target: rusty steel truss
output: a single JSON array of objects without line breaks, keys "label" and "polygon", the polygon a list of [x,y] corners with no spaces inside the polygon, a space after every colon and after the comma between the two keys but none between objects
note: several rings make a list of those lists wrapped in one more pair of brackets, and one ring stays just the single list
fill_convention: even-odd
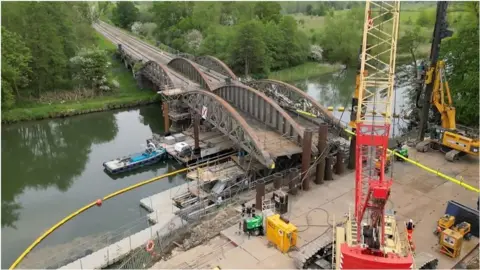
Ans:
[{"label": "rusty steel truss", "polygon": [[[261,92],[247,86],[239,85],[227,85],[216,89],[212,92],[218,95],[223,99],[231,104],[239,110],[244,112],[278,132],[284,137],[289,138],[295,142],[298,146],[302,146],[304,135],[304,129],[297,124],[288,113],[281,108],[276,102]],[[312,144],[312,148],[313,152],[317,153],[317,147]]]},{"label": "rusty steel truss", "polygon": [[261,145],[254,131],[245,120],[237,111],[237,110],[219,96],[207,91],[200,90],[186,92],[182,96],[183,101],[196,113],[201,115],[207,121],[253,156],[264,165],[270,168],[274,168],[274,161],[268,152],[266,152]]},{"label": "rusty steel truss", "polygon": [[346,138],[349,136],[343,131],[346,127],[335,116],[313,98],[303,91],[294,86],[284,82],[270,79],[264,79],[262,80],[252,81],[247,84],[260,91],[278,103],[282,107],[288,110],[299,113],[307,117],[318,118],[329,125],[330,128],[340,133],[342,137]]},{"label": "rusty steel truss", "polygon": [[208,79],[204,73],[197,67],[196,67],[195,63],[190,60],[183,58],[175,58],[168,63],[168,67],[169,67],[178,72],[184,75],[189,79],[199,84],[203,88],[209,91],[213,90]]},{"label": "rusty steel truss", "polygon": [[233,80],[237,80],[237,77],[231,69],[223,62],[217,58],[212,56],[207,55],[205,56],[200,56],[195,58],[195,62],[202,66],[206,67],[228,77],[232,78]]},{"label": "rusty steel truss", "polygon": [[137,71],[136,76],[143,76],[151,82],[160,90],[171,89],[175,88],[175,85],[170,76],[168,70],[165,66],[154,61],[149,61],[139,70]]}]

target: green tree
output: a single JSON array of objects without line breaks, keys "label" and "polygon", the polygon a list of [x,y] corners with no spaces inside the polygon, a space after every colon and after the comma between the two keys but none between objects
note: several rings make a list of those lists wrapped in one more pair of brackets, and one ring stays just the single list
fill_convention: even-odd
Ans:
[{"label": "green tree", "polygon": [[118,26],[125,29],[130,29],[131,25],[137,20],[138,13],[139,13],[138,9],[133,2],[123,1],[121,2],[117,2],[116,7],[113,12],[113,22]]},{"label": "green tree", "polygon": [[86,87],[98,91],[106,91],[110,90],[107,77],[108,73],[108,68],[110,64],[106,52],[97,48],[92,48],[88,49],[82,49],[78,54],[78,55],[70,59],[71,64],[73,69],[74,79],[78,80],[78,85]]},{"label": "green tree", "polygon": [[2,60],[1,64],[2,92],[1,102],[3,108],[7,109],[12,107],[15,102],[14,92],[17,97],[20,97],[19,89],[27,86],[29,79],[28,77],[31,71],[29,65],[31,58],[30,50],[16,33],[13,33],[2,27],[1,32],[2,41],[1,44],[1,54]]},{"label": "green tree", "polygon": [[16,34],[30,51],[31,57],[29,64],[31,71],[29,77],[30,81],[29,86],[17,90],[25,95],[33,94],[38,97],[45,91],[55,91],[61,89],[71,89],[71,74],[68,64],[68,59],[74,56],[80,48],[91,44],[94,39],[94,31],[91,27],[92,18],[89,4],[84,2],[8,2],[2,4],[2,26],[7,30]]},{"label": "green tree", "polygon": [[281,18],[281,13],[280,15],[281,8],[280,4],[277,2],[269,2],[264,1],[260,2],[257,2],[254,9],[255,14],[260,20],[264,22],[273,21],[277,23],[278,23]]},{"label": "green tree", "polygon": [[[160,2],[154,2],[151,11],[156,16],[154,16],[157,27],[155,31],[156,40],[160,40],[166,44],[175,48],[176,49],[181,49],[181,40],[183,32],[185,32],[193,28],[191,19],[194,3],[192,2]],[[175,46],[172,44],[176,39]]]},{"label": "green tree", "polygon": [[479,83],[479,15],[479,2],[469,2],[464,4],[464,8],[467,12],[460,23],[453,37],[446,40],[442,43],[441,53],[447,64],[447,77],[452,94],[457,114],[457,121],[465,125],[478,126],[479,112],[479,93],[478,89]]},{"label": "green tree", "polygon": [[416,24],[423,27],[433,27],[433,26],[435,22],[435,13],[423,9],[420,13],[416,21]]},{"label": "green tree", "polygon": [[308,4],[306,8],[306,14],[308,15],[312,15],[312,12],[313,8],[311,4]]},{"label": "green tree", "polygon": [[206,30],[210,25],[218,25],[220,22],[221,12],[221,8],[220,3],[216,2],[195,2],[191,18],[193,28],[202,31]]},{"label": "green tree", "polygon": [[271,70],[278,70],[283,68],[288,67],[289,63],[285,54],[285,44],[284,35],[279,25],[271,21],[265,25],[264,32],[264,41],[266,45],[269,59],[270,65]]},{"label": "green tree", "polygon": [[263,27],[262,23],[256,20],[252,20],[239,26],[235,37],[232,43],[233,48],[231,57],[236,69],[241,70],[239,67],[244,67],[244,74],[249,76],[250,73],[263,73],[268,72],[269,65],[267,56],[266,55],[266,46],[263,37]]},{"label": "green tree", "polygon": [[[405,32],[400,38],[398,42],[398,52],[403,53],[410,53],[413,66],[416,66],[417,58],[416,56],[419,45],[424,44],[426,40],[425,36],[422,35],[422,29],[418,26],[413,27],[415,28],[408,28]],[[416,68],[415,71],[417,70]]]},{"label": "green tree", "polygon": [[308,37],[302,32],[298,31],[297,24],[294,18],[290,16],[284,16],[280,24],[280,30],[282,28],[284,44],[283,42],[285,58],[288,63],[288,66],[294,66],[302,63],[306,61],[308,56],[310,52],[310,45]]},{"label": "green tree", "polygon": [[344,14],[333,16],[330,15],[326,17],[324,30],[320,33],[316,39],[323,50],[323,54],[328,62],[340,62],[347,65],[355,65],[358,57],[358,51],[362,38],[362,28],[364,17],[363,9],[353,9]]},{"label": "green tree", "polygon": [[233,60],[230,57],[231,51],[231,47],[230,45],[235,36],[234,28],[226,26],[217,26],[215,27],[211,27],[206,33],[207,37],[203,41],[200,47],[199,52],[200,55],[213,55],[217,57],[223,61],[229,63]]}]

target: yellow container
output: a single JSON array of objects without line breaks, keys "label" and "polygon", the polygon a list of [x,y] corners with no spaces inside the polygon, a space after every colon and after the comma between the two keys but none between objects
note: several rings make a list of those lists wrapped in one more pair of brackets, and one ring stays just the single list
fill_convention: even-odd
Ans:
[{"label": "yellow container", "polygon": [[268,240],[272,243],[283,253],[288,252],[292,247],[296,246],[297,240],[297,227],[290,223],[286,223],[285,221],[281,219],[279,214],[278,214],[267,217],[266,228],[266,235]]}]

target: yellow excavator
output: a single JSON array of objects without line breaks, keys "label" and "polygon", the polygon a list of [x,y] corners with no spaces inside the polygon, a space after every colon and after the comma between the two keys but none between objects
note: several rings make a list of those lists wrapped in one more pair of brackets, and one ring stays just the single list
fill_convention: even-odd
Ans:
[{"label": "yellow excavator", "polygon": [[452,161],[456,160],[461,156],[467,154],[479,156],[479,141],[478,134],[472,130],[468,130],[467,128],[457,129],[455,114],[455,108],[453,104],[449,86],[445,74],[445,61],[438,61],[435,67],[430,68],[426,73],[425,84],[427,85],[433,83],[433,89],[431,98],[431,102],[435,107],[440,117],[441,126],[436,126],[430,129],[430,138],[419,143],[416,146],[417,151],[424,152],[428,151],[430,148],[439,149],[445,152],[445,156],[448,161]]}]

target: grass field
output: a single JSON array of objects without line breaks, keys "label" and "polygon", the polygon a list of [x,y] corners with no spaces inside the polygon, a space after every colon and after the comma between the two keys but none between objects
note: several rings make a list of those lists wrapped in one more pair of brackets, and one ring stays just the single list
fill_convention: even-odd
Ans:
[{"label": "grass field", "polygon": [[[156,93],[147,89],[141,90],[138,88],[131,72],[125,68],[123,64],[118,60],[114,58],[112,52],[112,64],[110,72],[110,77],[118,82],[121,86],[114,93],[93,98],[65,102],[59,101],[47,103],[42,103],[33,101],[20,103],[17,107],[10,110],[6,110],[2,111],[2,123],[9,123],[30,120],[36,120],[46,118],[62,117],[81,114],[98,111],[103,111],[112,109],[132,106],[150,103],[157,100]],[[100,48],[111,51],[115,50],[116,46],[99,34],[97,36],[97,44]]]}]

